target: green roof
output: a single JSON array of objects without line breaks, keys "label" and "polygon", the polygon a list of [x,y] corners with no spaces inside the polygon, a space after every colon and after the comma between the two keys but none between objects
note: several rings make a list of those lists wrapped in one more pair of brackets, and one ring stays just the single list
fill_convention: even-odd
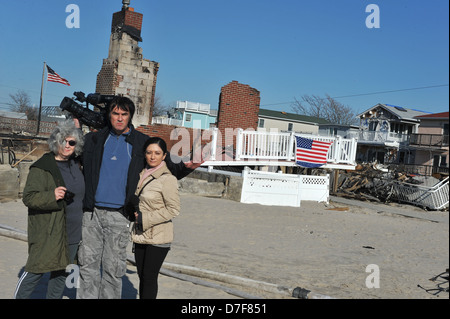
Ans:
[{"label": "green roof", "polygon": [[289,113],[281,111],[277,111],[265,109],[260,109],[259,112],[259,116],[262,117],[268,117],[276,119],[285,120],[290,121],[305,122],[320,124],[331,124],[328,120],[321,118],[316,117],[297,114],[293,113]]}]

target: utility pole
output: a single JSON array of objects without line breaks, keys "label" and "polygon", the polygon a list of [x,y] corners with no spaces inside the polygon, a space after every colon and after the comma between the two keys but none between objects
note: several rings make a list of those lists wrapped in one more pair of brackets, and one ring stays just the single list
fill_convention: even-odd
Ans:
[{"label": "utility pole", "polygon": [[41,117],[42,108],[43,90],[44,82],[45,78],[46,62],[44,62],[43,72],[42,79],[41,87],[40,102],[38,115],[37,126],[36,136],[40,135],[39,134]]}]

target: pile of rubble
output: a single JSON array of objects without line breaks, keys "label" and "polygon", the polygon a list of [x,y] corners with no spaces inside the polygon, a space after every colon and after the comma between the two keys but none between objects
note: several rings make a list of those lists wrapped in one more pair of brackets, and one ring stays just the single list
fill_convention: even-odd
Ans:
[{"label": "pile of rubble", "polygon": [[[336,182],[335,195],[363,200],[368,200],[387,203],[394,200],[393,195],[394,183],[406,183],[415,185],[424,184],[424,179],[414,175],[401,172],[388,170],[381,165],[373,164],[358,164],[354,171],[341,171]],[[439,179],[429,175],[425,184],[433,185],[439,182]]]}]

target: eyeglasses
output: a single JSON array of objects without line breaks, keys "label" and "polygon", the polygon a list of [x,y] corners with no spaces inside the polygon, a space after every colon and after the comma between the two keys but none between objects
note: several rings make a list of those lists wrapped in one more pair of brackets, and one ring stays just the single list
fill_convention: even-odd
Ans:
[{"label": "eyeglasses", "polygon": [[69,144],[70,146],[74,146],[78,143],[74,140],[66,140],[65,142]]}]

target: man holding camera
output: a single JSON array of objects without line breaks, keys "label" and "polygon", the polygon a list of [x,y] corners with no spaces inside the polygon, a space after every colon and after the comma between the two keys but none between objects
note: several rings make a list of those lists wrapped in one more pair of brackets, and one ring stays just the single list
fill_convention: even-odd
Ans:
[{"label": "man holding camera", "polygon": [[[91,132],[86,135],[83,156],[83,166],[86,189],[84,201],[84,210],[82,234],[82,240],[79,250],[80,276],[80,286],[77,292],[77,298],[112,299],[121,299],[122,283],[122,278],[126,271],[127,248],[129,240],[129,220],[133,215],[134,211],[130,205],[130,200],[135,191],[139,178],[139,174],[145,165],[143,147],[149,136],[135,130],[131,123],[135,110],[134,104],[128,97],[117,97],[106,106],[106,121],[108,125],[97,132]],[[167,155],[166,162],[173,175],[180,179],[186,176],[202,163],[184,163],[180,161],[175,164]]]}]

